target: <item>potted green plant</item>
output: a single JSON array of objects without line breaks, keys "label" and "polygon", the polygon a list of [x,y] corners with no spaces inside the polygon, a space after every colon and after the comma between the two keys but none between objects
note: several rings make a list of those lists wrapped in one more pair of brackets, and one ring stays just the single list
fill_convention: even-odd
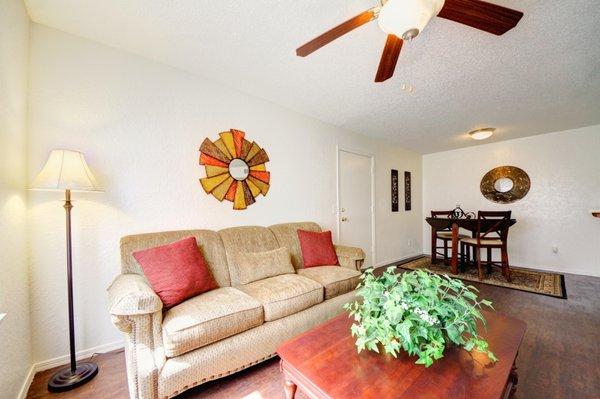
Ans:
[{"label": "potted green plant", "polygon": [[357,293],[358,300],[344,306],[355,320],[350,331],[355,338],[358,351],[367,350],[379,352],[381,347],[387,353],[395,357],[402,350],[419,358],[415,363],[428,367],[436,360],[442,358],[446,345],[453,344],[463,347],[467,351],[476,350],[486,353],[491,361],[498,361],[493,353],[488,350],[488,343],[477,333],[477,319],[485,326],[485,320],[480,311],[483,305],[492,309],[490,301],[478,298],[476,287],[467,286],[460,280],[438,275],[426,270],[418,270],[402,273],[395,273],[396,266],[388,268],[381,276],[375,276],[371,268],[362,274]]}]

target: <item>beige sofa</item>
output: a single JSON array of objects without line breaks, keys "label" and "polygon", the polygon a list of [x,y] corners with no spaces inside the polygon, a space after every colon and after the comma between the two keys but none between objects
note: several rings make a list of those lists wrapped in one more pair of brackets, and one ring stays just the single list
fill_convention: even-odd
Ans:
[{"label": "beige sofa", "polygon": [[[235,227],[218,231],[202,230],[176,231],[126,236],[121,239],[122,272],[108,289],[110,313],[115,326],[125,334],[127,374],[130,398],[170,398],[196,385],[228,375],[273,357],[279,344],[312,327],[333,317],[342,311],[342,305],[353,299],[364,257],[362,249],[339,246],[335,246],[341,267],[325,266],[303,269],[301,253],[297,236],[297,229],[320,231],[320,227],[314,222],[280,224],[268,227]],[[162,302],[148,284],[132,253],[139,250],[169,243],[188,236],[194,236],[220,288],[192,298],[165,311]],[[273,250],[282,247],[288,248],[296,273],[280,275],[240,286],[236,280],[236,252],[257,252]]]}]

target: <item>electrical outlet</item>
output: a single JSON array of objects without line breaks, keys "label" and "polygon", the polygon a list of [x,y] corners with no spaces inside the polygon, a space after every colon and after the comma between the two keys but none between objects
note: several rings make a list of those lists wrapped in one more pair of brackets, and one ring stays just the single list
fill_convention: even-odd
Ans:
[{"label": "electrical outlet", "polygon": [[408,239],[407,241],[407,245],[408,247],[412,247],[413,243],[413,240],[412,239]]},{"label": "electrical outlet", "polygon": [[555,254],[559,253],[558,252],[558,248],[557,246],[553,246],[552,248],[552,252]]}]

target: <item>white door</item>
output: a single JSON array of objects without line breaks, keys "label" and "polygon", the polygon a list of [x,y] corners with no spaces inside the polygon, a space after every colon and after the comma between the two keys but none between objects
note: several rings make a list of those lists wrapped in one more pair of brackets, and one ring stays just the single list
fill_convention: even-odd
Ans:
[{"label": "white door", "polygon": [[362,268],[372,266],[373,258],[373,245],[372,178],[373,156],[363,155],[339,149],[339,187],[338,208],[339,244],[358,247],[362,248],[366,255],[365,263]]}]

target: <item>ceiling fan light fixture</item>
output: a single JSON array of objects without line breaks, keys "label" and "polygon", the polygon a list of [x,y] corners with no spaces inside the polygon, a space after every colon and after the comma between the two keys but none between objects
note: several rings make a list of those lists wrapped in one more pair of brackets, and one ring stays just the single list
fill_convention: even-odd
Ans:
[{"label": "ceiling fan light fixture", "polygon": [[484,129],[480,129],[474,130],[468,133],[471,137],[472,139],[477,140],[484,140],[492,136],[494,133],[496,129],[494,128],[482,128]]},{"label": "ceiling fan light fixture", "polygon": [[422,31],[432,18],[440,12],[444,4],[445,0],[389,0],[384,3],[379,13],[378,22],[380,27],[385,33],[394,35],[405,40],[409,40],[415,37]]}]

